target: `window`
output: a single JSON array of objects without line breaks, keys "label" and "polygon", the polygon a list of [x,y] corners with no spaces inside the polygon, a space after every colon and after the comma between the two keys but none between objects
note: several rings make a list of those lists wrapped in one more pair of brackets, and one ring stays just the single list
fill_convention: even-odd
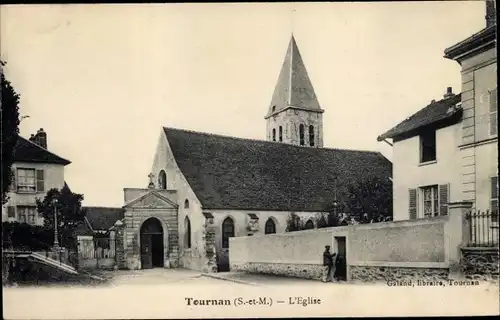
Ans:
[{"label": "window", "polygon": [[273,128],[272,133],[272,140],[275,141],[276,141],[276,129]]},{"label": "window", "polygon": [[498,176],[491,178],[491,199],[490,208],[491,210],[492,222],[498,222],[498,213],[499,215],[498,208]]},{"label": "window", "polygon": [[307,229],[314,229],[314,225],[312,221],[310,220],[309,219],[306,223],[304,228]]},{"label": "window", "polygon": [[276,107],[274,104],[272,107],[272,112],[275,112]]},{"label": "window", "polygon": [[436,186],[432,186],[421,188],[422,198],[422,214],[424,218],[432,217],[440,215],[439,214],[438,189],[438,185],[434,185]]},{"label": "window", "polygon": [[272,234],[276,233],[276,227],[275,223],[272,218],[270,218],[266,221],[265,228],[265,234]]},{"label": "window", "polygon": [[299,126],[299,134],[300,144],[301,146],[305,144],[304,137],[304,126],[305,125],[301,124]]},{"label": "window", "polygon": [[309,127],[309,140],[310,146],[314,146],[315,144],[315,142],[314,127],[315,126],[311,125]]},{"label": "window", "polygon": [[187,209],[189,208],[189,202],[187,198],[184,203],[184,208]]},{"label": "window", "polygon": [[184,247],[187,248],[191,248],[191,230],[190,221],[188,217],[186,215],[184,222]]},{"label": "window", "polygon": [[166,174],[164,170],[161,170],[159,174],[158,181],[158,188],[161,189],[167,189],[167,179]]},{"label": "window", "polygon": [[23,223],[34,224],[37,211],[37,207],[27,206],[18,206],[17,209],[19,220],[19,222]]},{"label": "window", "polygon": [[423,163],[436,160],[436,131],[432,130],[421,135],[420,138],[420,162]]},{"label": "window", "polygon": [[35,177],[36,171],[35,169],[23,169],[19,168],[18,170],[17,168],[17,177],[18,175],[17,181],[18,191],[23,192],[36,192],[36,181]]},{"label": "window", "polygon": [[8,214],[8,218],[15,218],[15,207],[13,206],[8,206],[7,208]]},{"label": "window", "polygon": [[222,248],[229,248],[229,239],[230,237],[234,237],[234,224],[233,220],[229,217],[228,217],[223,221],[222,228]]},{"label": "window", "polygon": [[279,126],[279,141],[282,142],[283,140],[283,133],[282,126]]},{"label": "window", "polygon": [[490,109],[490,135],[497,135],[498,126],[497,111],[497,89],[493,89],[495,90],[490,91],[489,95]]}]

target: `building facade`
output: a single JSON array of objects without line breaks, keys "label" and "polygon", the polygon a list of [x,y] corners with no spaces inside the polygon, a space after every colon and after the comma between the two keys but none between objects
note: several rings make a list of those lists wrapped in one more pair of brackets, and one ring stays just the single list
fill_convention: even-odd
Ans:
[{"label": "building facade", "polygon": [[266,140],[253,140],[171,128],[162,128],[151,170],[149,187],[144,189],[125,188],[125,197],[123,235],[124,248],[123,267],[133,269],[182,266],[186,268],[205,271],[212,270],[211,259],[215,259],[218,271],[229,271],[229,238],[233,237],[284,232],[291,212],[297,214],[306,228],[314,228],[317,216],[331,211],[336,202],[347,201],[349,186],[373,178],[389,180],[392,176],[392,167],[390,162],[378,152],[323,148],[322,110],[318,103],[294,38],[292,36],[266,118]]},{"label": "building facade", "polygon": [[47,133],[41,128],[36,134],[27,139],[19,136],[14,151],[12,168],[13,176],[12,182],[8,195],[8,202],[2,208],[2,221],[18,222],[39,225],[43,225],[43,218],[37,213],[36,198],[44,199],[47,191],[53,188],[61,189],[65,186],[64,169],[71,162],[54,154],[47,150]]},{"label": "building facade", "polygon": [[393,139],[393,167],[394,171],[393,192],[394,220],[414,219],[447,214],[447,202],[471,201],[475,210],[492,212],[492,224],[498,223],[498,146],[496,35],[495,2],[487,1],[486,28],[455,45],[445,50],[445,58],[457,61],[462,66],[462,93],[454,95],[450,87],[442,100],[434,101],[390,130],[378,137],[379,142],[388,139]]}]

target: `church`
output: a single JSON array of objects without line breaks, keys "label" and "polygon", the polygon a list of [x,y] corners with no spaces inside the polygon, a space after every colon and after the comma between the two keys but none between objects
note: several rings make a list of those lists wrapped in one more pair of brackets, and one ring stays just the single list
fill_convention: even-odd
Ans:
[{"label": "church", "polygon": [[373,178],[388,179],[392,176],[392,163],[379,152],[323,148],[323,110],[320,106],[295,40],[292,35],[271,101],[264,118],[266,122],[266,140],[255,140],[163,127],[160,131],[148,188],[140,189],[124,188],[125,201],[123,218],[114,225],[119,243],[117,247],[118,268],[143,269],[157,267],[182,267],[206,272],[229,271],[229,238],[234,237],[285,232],[287,217],[293,212],[300,216],[307,228],[316,228],[316,216],[329,212],[335,202],[346,198],[348,186]]}]

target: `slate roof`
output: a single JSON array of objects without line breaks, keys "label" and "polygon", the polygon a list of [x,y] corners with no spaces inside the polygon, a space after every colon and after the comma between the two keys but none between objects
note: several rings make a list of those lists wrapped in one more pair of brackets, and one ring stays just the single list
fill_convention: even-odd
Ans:
[{"label": "slate roof", "polygon": [[113,226],[117,220],[120,220],[124,218],[124,208],[102,207],[83,207],[84,210],[86,210],[86,215],[87,219],[91,226],[93,230],[107,230]]},{"label": "slate roof", "polygon": [[272,115],[291,107],[319,112],[323,112],[320,106],[310,79],[294,37],[292,34],[282,67],[273,94],[266,118]]},{"label": "slate roof", "polygon": [[13,162],[28,162],[47,163],[67,165],[71,163],[70,161],[62,158],[54,154],[40,146],[20,136],[19,135],[16,144],[13,151]]},{"label": "slate roof", "polygon": [[489,43],[493,46],[496,41],[496,32],[497,28],[496,24],[485,28],[469,37],[450,47],[445,49],[445,53],[444,57],[450,59],[454,59],[463,54]]},{"label": "slate roof", "polygon": [[416,135],[421,128],[441,121],[455,117],[462,109],[458,109],[454,110],[449,108],[461,102],[461,94],[457,94],[452,97],[431,103],[427,106],[406,119],[394,127],[378,137],[377,140],[381,141],[388,138],[395,138],[402,135],[414,133]]},{"label": "slate roof", "polygon": [[356,184],[361,180],[376,177],[387,179],[392,176],[392,163],[378,152],[304,147],[274,142],[237,138],[170,128],[163,128],[176,162],[186,179],[205,209],[240,209],[288,211],[325,211],[331,208],[335,195],[335,177],[338,176],[338,189],[337,196],[339,200],[345,197],[347,186]]}]

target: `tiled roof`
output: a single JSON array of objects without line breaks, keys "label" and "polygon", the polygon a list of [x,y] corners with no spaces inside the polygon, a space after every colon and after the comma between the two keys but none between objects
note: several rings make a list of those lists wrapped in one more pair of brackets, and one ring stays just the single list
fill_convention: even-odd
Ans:
[{"label": "tiled roof", "polygon": [[20,136],[19,136],[15,145],[13,153],[13,162],[26,162],[49,163],[60,164],[67,165],[71,163],[71,162],[56,155],[36,144]]},{"label": "tiled roof", "polygon": [[423,127],[446,119],[451,118],[457,115],[457,112],[461,112],[461,109],[449,109],[461,101],[461,93],[449,98],[434,102],[417,112],[377,138],[378,142],[388,138],[394,138],[401,135],[413,132],[417,135],[418,129]]},{"label": "tiled roof", "polygon": [[102,207],[83,207],[84,210],[86,210],[86,216],[93,230],[107,230],[113,226],[117,220],[120,220],[124,218],[124,208]]},{"label": "tiled roof", "polygon": [[292,107],[320,112],[323,112],[319,104],[312,84],[293,35],[292,35],[278,79],[266,117],[268,117],[285,109]]},{"label": "tiled roof", "polygon": [[496,41],[496,32],[497,28],[496,24],[485,28],[469,37],[458,43],[446,49],[444,58],[453,59],[469,51],[477,48],[485,44],[490,43]]},{"label": "tiled roof", "polygon": [[338,176],[338,200],[344,198],[348,185],[353,185],[362,180],[377,177],[387,179],[392,176],[392,163],[378,152],[304,147],[274,142],[236,138],[169,128],[163,128],[176,162],[186,179],[205,209],[241,209],[289,211],[324,211],[331,208],[335,195],[335,177]]}]

